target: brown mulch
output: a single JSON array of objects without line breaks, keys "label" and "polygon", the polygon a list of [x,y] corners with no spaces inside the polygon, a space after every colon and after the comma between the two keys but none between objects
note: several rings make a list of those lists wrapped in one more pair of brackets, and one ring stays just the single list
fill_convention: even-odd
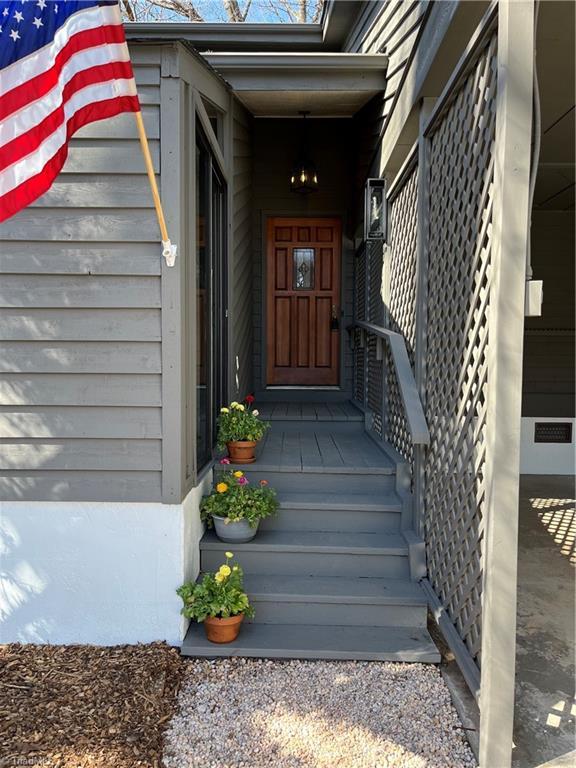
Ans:
[{"label": "brown mulch", "polygon": [[183,666],[178,651],[163,643],[147,645],[105,647],[83,646],[13,645],[0,646],[0,767],[22,766],[40,768],[162,768],[162,734],[174,711]]}]

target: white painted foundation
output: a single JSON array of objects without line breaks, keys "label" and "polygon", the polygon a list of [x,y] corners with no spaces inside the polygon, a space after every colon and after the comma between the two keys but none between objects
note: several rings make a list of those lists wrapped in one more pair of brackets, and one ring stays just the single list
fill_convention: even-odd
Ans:
[{"label": "white painted foundation", "polygon": [[125,503],[25,502],[0,502],[0,643],[21,642],[62,644],[83,643],[107,645],[163,640],[178,646],[187,627],[180,614],[181,602],[174,591],[186,579],[196,577],[199,567],[198,542],[203,532],[197,509],[204,487],[212,479],[208,476],[202,486],[192,490],[181,505]]},{"label": "white painted foundation", "polygon": [[[536,418],[523,416],[521,426],[521,437],[520,470],[521,474],[550,475],[574,475],[576,471],[576,451],[575,447],[576,419],[564,418],[544,417]],[[535,427],[536,422],[572,422],[572,444],[543,443],[535,443],[534,439]]]}]

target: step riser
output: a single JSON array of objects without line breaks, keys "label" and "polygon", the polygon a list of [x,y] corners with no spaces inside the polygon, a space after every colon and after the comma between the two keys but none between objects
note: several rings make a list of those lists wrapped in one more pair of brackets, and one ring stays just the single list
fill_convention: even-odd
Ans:
[{"label": "step riser", "polygon": [[324,402],[347,403],[351,398],[351,393],[337,390],[320,389],[316,390],[292,388],[273,388],[254,392],[256,403],[281,403]]},{"label": "step riser", "polygon": [[203,627],[192,623],[182,647],[182,655],[211,658],[234,656],[264,658],[275,658],[355,660],[372,660],[402,662],[440,663],[440,656],[425,628],[412,627],[404,628],[394,628],[365,627],[358,631],[357,627],[307,625],[244,624],[237,642],[224,645],[211,644],[206,640]]},{"label": "step riser", "polygon": [[426,608],[422,606],[384,605],[362,605],[345,603],[276,602],[260,601],[256,598],[250,598],[256,613],[252,622],[258,624],[279,624],[308,625],[312,624],[328,626],[426,627]]},{"label": "step riser", "polygon": [[[307,552],[299,552],[257,551],[250,551],[237,551],[236,560],[247,574],[264,575],[273,573],[279,575],[354,577],[358,576],[388,578],[410,578],[408,555],[397,555],[379,554],[375,555]],[[201,550],[201,571],[215,571],[224,561],[223,550]]]},{"label": "step riser", "polygon": [[339,434],[345,434],[350,435],[363,433],[365,429],[363,421],[343,421],[335,423],[334,421],[312,420],[308,421],[293,419],[280,419],[272,418],[266,420],[270,421],[272,430],[276,432],[281,431],[291,434],[296,434],[304,432],[309,433],[313,431],[318,434],[333,434],[336,428]]},{"label": "step riser", "polygon": [[[260,480],[267,480],[270,486],[280,492],[307,492],[320,493],[324,492],[337,493],[370,493],[381,494],[395,489],[395,476],[384,474],[348,474],[288,471],[284,472],[272,471],[259,471],[247,464],[242,469],[251,483],[258,484]],[[221,471],[219,467],[215,473],[216,478]]]},{"label": "step riser", "polygon": [[382,511],[372,512],[355,510],[351,511],[345,510],[290,509],[280,508],[276,515],[261,521],[260,530],[293,531],[328,531],[357,533],[362,532],[384,533],[400,531],[401,512],[390,512]]}]

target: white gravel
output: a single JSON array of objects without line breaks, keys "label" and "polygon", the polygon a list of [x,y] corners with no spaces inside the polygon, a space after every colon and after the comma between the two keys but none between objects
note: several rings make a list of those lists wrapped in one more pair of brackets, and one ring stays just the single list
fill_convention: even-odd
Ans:
[{"label": "white gravel", "polygon": [[447,689],[437,669],[431,665],[369,662],[275,661],[238,659],[192,660],[188,662],[179,698],[179,710],[172,720],[166,735],[164,758],[166,768],[476,768],[476,762],[466,741]]}]

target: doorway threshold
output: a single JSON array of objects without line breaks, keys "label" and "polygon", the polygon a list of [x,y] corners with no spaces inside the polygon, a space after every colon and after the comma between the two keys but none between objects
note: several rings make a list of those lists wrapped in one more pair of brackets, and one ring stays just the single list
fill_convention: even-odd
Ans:
[{"label": "doorway threshold", "polygon": [[293,391],[301,391],[305,392],[314,391],[335,391],[339,392],[342,391],[340,387],[336,386],[296,385],[273,385],[271,386],[267,386],[265,391],[284,391],[288,390]]},{"label": "doorway threshold", "polygon": [[271,387],[255,392],[256,400],[260,402],[300,402],[304,403],[317,402],[342,402],[351,400],[351,393],[336,387],[293,387]]}]

